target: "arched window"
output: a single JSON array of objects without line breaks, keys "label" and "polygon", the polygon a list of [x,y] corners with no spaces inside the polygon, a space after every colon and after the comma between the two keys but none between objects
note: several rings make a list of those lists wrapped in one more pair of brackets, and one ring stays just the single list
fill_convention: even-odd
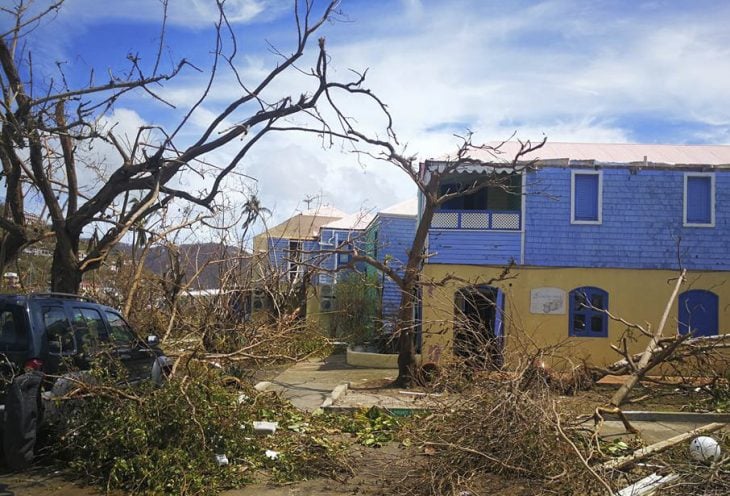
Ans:
[{"label": "arched window", "polygon": [[594,287],[579,287],[571,291],[569,295],[570,299],[569,304],[569,335],[579,337],[608,337],[608,317],[605,311],[608,310],[608,293],[601,289]]}]

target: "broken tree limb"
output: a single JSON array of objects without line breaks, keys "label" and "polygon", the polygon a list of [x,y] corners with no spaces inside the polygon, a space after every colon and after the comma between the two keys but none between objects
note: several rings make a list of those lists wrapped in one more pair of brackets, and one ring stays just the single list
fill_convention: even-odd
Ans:
[{"label": "broken tree limb", "polygon": [[598,407],[594,412],[594,420],[596,424],[595,432],[594,436],[597,437],[601,427],[605,421],[605,414],[610,414],[618,416],[627,432],[638,435],[639,431],[633,427],[620,408],[615,406],[613,407]]},{"label": "broken tree limb", "polygon": [[[674,352],[663,361],[669,362],[679,361],[705,352],[730,348],[730,334],[718,334],[720,335],[694,337],[690,338],[689,335],[681,335],[682,339]],[[604,368],[591,367],[591,371],[600,377],[607,375],[622,375],[631,371],[635,366],[636,361],[640,360],[643,351],[621,359],[611,364]],[[677,342],[678,338],[676,335],[671,337],[661,338],[658,343],[660,348],[656,351],[661,351]],[[613,349],[623,355],[623,351],[614,345],[611,345]]]},{"label": "broken tree limb", "polygon": [[[635,368],[629,377],[613,396],[610,401],[610,406],[619,407],[625,401],[631,391],[646,373],[662,361],[653,358],[661,348],[659,343],[672,306],[679,292],[680,287],[685,280],[686,276],[686,269],[683,269],[677,280],[673,291],[668,301],[659,324],[648,344],[645,350],[642,354]],[[666,358],[665,354],[662,358]]]},{"label": "broken tree limb", "polygon": [[652,455],[666,450],[678,444],[689,440],[697,436],[714,432],[721,429],[728,424],[723,423],[711,423],[683,434],[678,435],[668,439],[637,450],[633,454],[617,458],[604,463],[601,467],[608,470],[612,469],[617,470],[622,469],[646,458]]}]

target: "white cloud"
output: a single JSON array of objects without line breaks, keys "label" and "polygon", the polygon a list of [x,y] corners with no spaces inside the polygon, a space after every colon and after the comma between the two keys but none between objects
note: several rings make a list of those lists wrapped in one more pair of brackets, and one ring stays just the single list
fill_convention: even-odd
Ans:
[{"label": "white cloud", "polygon": [[[103,19],[123,19],[147,22],[160,22],[163,11],[162,1],[141,0],[106,1],[90,0],[69,0],[63,8],[68,10],[68,15],[74,16],[80,21],[87,21]],[[286,0],[226,0],[225,9],[229,22],[234,24],[250,22],[254,20],[272,19],[291,9],[291,3]],[[168,22],[174,25],[181,25],[191,27],[209,26],[218,20],[219,13],[214,1],[208,0],[171,0],[168,5]]]},{"label": "white cloud", "polygon": [[[723,128],[730,122],[730,94],[725,87],[730,75],[730,35],[725,26],[729,7],[716,5],[717,11],[671,10],[672,4],[645,1],[632,10],[611,4],[562,0],[510,3],[473,1],[431,2],[404,0],[392,3],[389,10],[369,3],[343,3],[353,22],[325,26],[332,78],[350,78],[349,68],[370,68],[366,84],[388,104],[400,139],[422,159],[452,152],[459,141],[452,135],[472,128],[478,141],[501,140],[517,131],[519,137],[538,139],[544,134],[551,140],[609,142],[662,138],[651,133],[664,121],[690,122],[695,126],[685,134],[687,141],[729,142],[730,136]],[[322,194],[328,202],[349,213],[365,206],[385,207],[415,193],[408,179],[393,167],[367,160],[364,170],[355,156],[335,149],[323,150],[314,135],[279,134],[256,144],[240,170],[258,179],[257,189],[264,205],[275,209],[278,219],[295,211],[306,196]],[[219,81],[206,104],[196,113],[182,138],[192,138],[226,103],[241,95],[241,90],[229,75]],[[160,5],[146,0],[132,0],[104,8],[89,0],[74,0],[68,4],[90,10],[84,15],[155,19]],[[290,9],[290,2],[231,1],[232,17],[242,23],[283,15]],[[238,68],[247,84],[260,79],[277,61],[267,52],[246,52],[250,45],[242,45]],[[167,86],[163,94],[181,108],[191,105],[199,94],[206,75],[189,74]],[[210,22],[209,3],[198,0],[171,2],[171,20],[183,24]],[[342,103],[364,129],[382,128],[382,118],[377,109],[361,100],[345,99]],[[307,83],[304,75],[294,72],[272,86],[265,96],[269,101],[287,93],[297,97]],[[235,151],[233,145],[212,155],[211,160],[225,164]],[[312,62],[311,54],[298,65],[305,70]],[[197,186],[205,186],[207,181],[191,180]]]}]

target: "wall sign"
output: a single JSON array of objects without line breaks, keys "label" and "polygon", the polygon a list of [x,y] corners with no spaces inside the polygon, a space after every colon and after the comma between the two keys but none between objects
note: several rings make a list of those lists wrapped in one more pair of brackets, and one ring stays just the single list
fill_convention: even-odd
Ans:
[{"label": "wall sign", "polygon": [[544,287],[531,289],[530,312],[534,314],[566,314],[566,292],[560,288]]}]

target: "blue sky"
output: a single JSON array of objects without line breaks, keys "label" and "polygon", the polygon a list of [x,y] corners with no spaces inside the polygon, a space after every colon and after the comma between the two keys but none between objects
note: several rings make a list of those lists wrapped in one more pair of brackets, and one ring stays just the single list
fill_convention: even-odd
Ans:
[{"label": "blue sky", "polygon": [[[400,139],[422,158],[450,153],[457,144],[453,135],[472,129],[478,141],[501,140],[515,132],[523,138],[587,142],[730,143],[730,29],[730,2],[716,0],[594,1],[576,0],[516,1],[462,0],[446,1],[392,0],[343,0],[344,19],[322,28],[331,58],[331,72],[337,77],[348,78],[348,69],[369,69],[367,85],[389,104]],[[275,210],[274,221],[294,213],[306,196],[320,194],[324,201],[346,211],[386,207],[415,193],[407,178],[389,167],[333,149],[324,150],[313,136],[278,135],[259,143],[240,170],[259,180],[246,185],[256,190],[264,204]],[[91,67],[101,82],[109,71],[124,70],[127,53],[139,54],[149,69],[159,40],[161,3],[154,0],[68,0],[53,21],[44,23],[26,40],[35,60],[35,76],[56,77],[55,62],[61,60],[71,82],[86,82]],[[286,52],[294,38],[291,2],[275,0],[228,0],[227,6],[239,43],[238,67],[247,80],[254,81],[274,65],[276,58],[267,49],[266,40]],[[205,71],[210,64],[215,14],[211,0],[171,0],[162,66],[168,68],[183,56]],[[139,93],[117,103],[109,120],[130,131],[141,122],[172,126],[199,94],[205,75],[189,70],[159,91],[179,108],[172,110]],[[189,140],[238,92],[230,77],[224,77],[180,138]],[[346,103],[366,127],[378,122],[375,110],[358,102]],[[303,80],[294,76],[277,85],[276,90],[299,95]],[[233,150],[223,150],[212,158],[224,162]]]}]

